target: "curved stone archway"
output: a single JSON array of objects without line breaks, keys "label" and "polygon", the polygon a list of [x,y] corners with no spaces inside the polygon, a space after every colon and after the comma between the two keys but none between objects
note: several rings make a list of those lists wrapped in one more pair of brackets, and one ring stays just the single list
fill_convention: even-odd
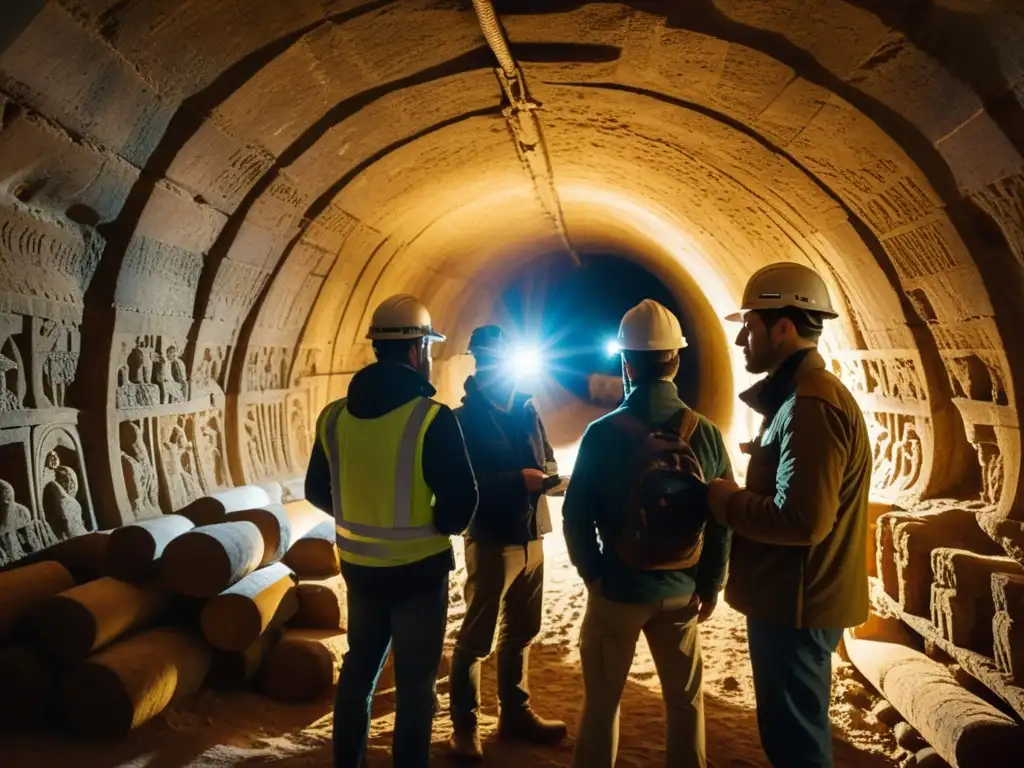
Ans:
[{"label": "curved stone archway", "polygon": [[793,0],[770,3],[545,2],[496,4],[533,99],[542,135],[529,171],[514,146],[492,57],[468,2],[317,0],[291,2],[35,0],[21,3],[0,25],[0,475],[35,522],[47,520],[45,443],[60,428],[60,459],[81,479],[74,499],[101,528],[180,508],[197,495],[233,485],[302,475],[318,408],[343,392],[352,371],[368,358],[360,337],[373,302],[399,289],[419,293],[453,335],[437,366],[443,392],[460,379],[454,353],[512,272],[538,254],[563,250],[559,219],[577,250],[610,245],[647,266],[695,311],[689,331],[705,338],[701,408],[740,435],[748,424],[733,398],[743,380],[718,317],[736,300],[750,271],[775,259],[801,260],[822,271],[845,315],[825,340],[831,363],[862,399],[876,442],[876,494],[904,501],[943,495],[977,503],[982,526],[1012,554],[1024,560],[1024,502],[1020,493],[1020,421],[1015,396],[1024,375],[1024,348],[1014,337],[1024,318],[1024,15],[1010,3]]}]

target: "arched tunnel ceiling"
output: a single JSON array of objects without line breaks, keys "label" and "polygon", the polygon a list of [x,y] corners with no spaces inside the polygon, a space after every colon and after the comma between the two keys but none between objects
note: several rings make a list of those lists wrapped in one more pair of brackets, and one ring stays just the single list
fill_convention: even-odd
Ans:
[{"label": "arched tunnel ceiling", "polygon": [[844,315],[825,340],[832,366],[859,394],[876,441],[876,494],[892,499],[946,494],[977,503],[985,528],[1013,553],[1024,557],[1024,499],[1020,493],[1020,419],[1015,396],[1024,377],[1024,347],[1014,335],[1024,319],[1024,15],[1010,0],[691,0],[687,2],[503,2],[495,3],[537,110],[549,171],[534,179],[516,153],[491,52],[468,1],[24,0],[4,4],[0,33],[0,349],[5,361],[0,447],[18,465],[4,479],[34,515],[43,515],[44,455],[57,443],[86,481],[81,496],[95,525],[108,526],[178,507],[198,491],[301,474],[316,413],[370,354],[361,338],[373,303],[398,290],[419,293],[453,337],[438,364],[438,385],[446,397],[461,380],[460,346],[473,323],[488,316],[505,280],[532,259],[564,249],[549,207],[552,188],[576,250],[611,248],[652,268],[690,310],[688,333],[704,336],[701,408],[726,425],[732,421],[736,374],[718,315],[731,308],[751,270],[777,259],[804,261],[823,272]]}]

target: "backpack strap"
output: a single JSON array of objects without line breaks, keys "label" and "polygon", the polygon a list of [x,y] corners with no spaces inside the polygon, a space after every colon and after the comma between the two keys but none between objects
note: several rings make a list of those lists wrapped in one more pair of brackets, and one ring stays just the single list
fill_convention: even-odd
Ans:
[{"label": "backpack strap", "polygon": [[689,443],[699,423],[699,417],[696,412],[686,407],[683,411],[678,428],[678,434],[683,440]]}]

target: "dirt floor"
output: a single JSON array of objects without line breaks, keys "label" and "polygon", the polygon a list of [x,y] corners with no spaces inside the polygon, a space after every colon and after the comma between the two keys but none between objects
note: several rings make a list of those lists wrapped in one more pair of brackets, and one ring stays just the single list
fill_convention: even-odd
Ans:
[{"label": "dirt floor", "polygon": [[[272,764],[286,768],[323,768],[331,766],[331,697],[305,706],[285,706],[248,692],[229,694],[205,691],[179,704],[117,744],[85,744],[59,735],[0,736],[0,768],[155,768],[252,766]],[[573,735],[580,715],[582,684],[576,644],[586,602],[585,591],[567,557],[560,533],[560,506],[554,504],[555,533],[546,539],[546,601],[544,626],[532,653],[530,682],[536,709],[545,716],[564,718],[570,725],[570,740],[557,748],[498,745],[494,740],[496,711],[493,656],[484,666],[486,764],[498,768],[569,766]],[[706,682],[705,694],[709,759],[716,768],[744,768],[768,765],[761,751],[756,727],[753,687],[746,652],[746,633],[743,618],[724,604],[702,629]],[[900,765],[900,752],[889,730],[867,714],[876,698],[855,679],[853,669],[837,657],[832,711],[837,768],[870,768]],[[650,654],[642,637],[622,702],[620,750],[617,765],[621,768],[655,768],[662,765],[664,718],[659,685]],[[394,690],[382,690],[375,699],[369,765],[373,768],[389,767],[394,705]],[[547,420],[553,443],[563,434],[580,434],[583,423],[601,413],[592,407],[578,405],[569,410],[555,408]],[[465,572],[460,568],[454,576],[448,638],[450,647],[464,612],[461,590]],[[452,731],[444,713],[434,721],[434,765],[448,765],[446,743]],[[572,461],[573,445],[565,441],[558,458],[566,466]],[[439,680],[442,711],[448,710],[447,678]]]}]

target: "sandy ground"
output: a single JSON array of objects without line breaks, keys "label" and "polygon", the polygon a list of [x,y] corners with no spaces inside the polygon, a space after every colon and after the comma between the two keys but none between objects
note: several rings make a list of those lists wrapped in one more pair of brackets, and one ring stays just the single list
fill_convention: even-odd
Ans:
[{"label": "sandy ground", "polygon": [[[285,706],[249,692],[227,694],[205,691],[179,704],[117,744],[88,744],[51,733],[27,736],[0,736],[0,768],[154,768],[252,766],[272,764],[289,768],[322,768],[331,766],[331,697],[305,706]],[[553,513],[556,533],[546,538],[546,595],[544,628],[532,651],[530,680],[535,708],[545,716],[563,718],[570,724],[570,739],[559,747],[510,746],[494,742],[497,710],[493,655],[484,668],[484,734],[487,765],[503,768],[570,766],[573,735],[580,716],[582,682],[576,646],[586,602],[585,591],[569,561],[560,534],[560,505],[554,504]],[[718,768],[750,768],[769,765],[761,752],[756,725],[753,688],[745,647],[746,635],[743,618],[724,604],[701,630],[706,669],[705,695],[709,760]],[[900,765],[900,753],[889,730],[867,714],[876,698],[855,679],[853,668],[836,658],[833,716],[837,768],[870,768]],[[620,749],[617,765],[621,768],[654,768],[663,764],[664,719],[659,684],[649,652],[642,637],[622,702]],[[394,707],[394,690],[381,690],[375,698],[369,761],[371,768],[389,766]],[[571,413],[558,409],[547,420],[553,442],[563,435],[581,434],[579,425],[601,412],[588,406],[575,406]],[[454,573],[448,639],[450,648],[465,608],[461,593],[465,570]],[[446,714],[440,714],[434,723],[434,765],[449,765],[446,744],[451,732]],[[448,709],[448,678],[440,678],[439,689],[443,713]],[[574,454],[571,441],[557,453],[566,469]]]}]

